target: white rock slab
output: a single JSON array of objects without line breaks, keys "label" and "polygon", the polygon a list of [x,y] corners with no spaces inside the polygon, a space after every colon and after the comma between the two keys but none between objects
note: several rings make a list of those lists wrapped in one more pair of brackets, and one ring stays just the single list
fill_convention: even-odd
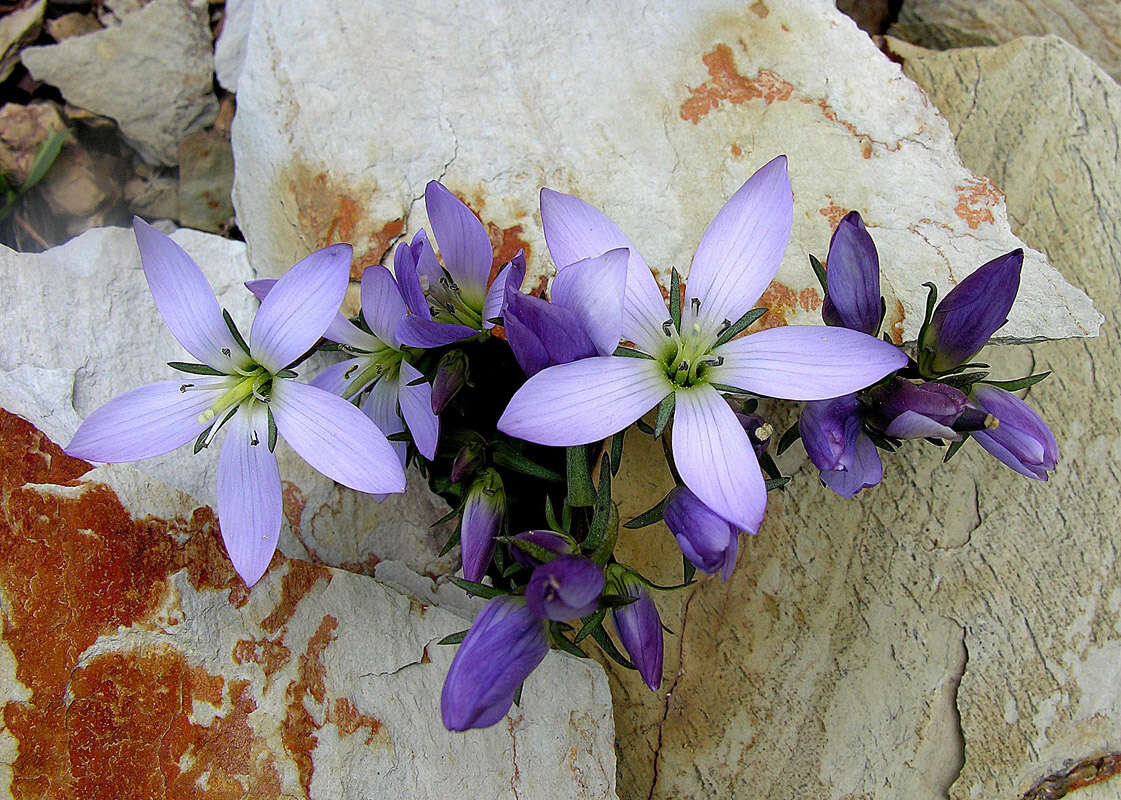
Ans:
[{"label": "white rock slab", "polygon": [[214,57],[215,72],[219,84],[228,91],[236,93],[239,78],[245,61],[246,45],[253,14],[254,0],[227,0],[224,12],[224,19],[221,32],[215,44]]},{"label": "white rock slab", "polygon": [[[81,420],[110,398],[147,382],[172,379],[177,374],[163,364],[187,357],[160,318],[146,284],[132,231],[118,228],[94,229],[66,244],[40,254],[22,254],[0,247],[0,269],[11,299],[0,335],[0,405],[29,419],[55,440],[67,443]],[[377,504],[370,497],[339,486],[315,472],[284,444],[276,449],[284,487],[286,520],[279,547],[284,554],[370,574],[381,559],[401,560],[419,574],[441,575],[456,568],[458,551],[436,558],[450,531],[428,527],[448,512],[447,504],[427,491],[423,479],[410,469],[408,492]],[[241,283],[254,277],[242,243],[183,228],[173,235],[203,269],[219,300],[243,330],[248,331],[257,303]],[[167,455],[134,464],[137,469],[212,506],[216,501],[217,446],[194,457],[187,446]]]},{"label": "white rock slab", "polygon": [[[935,281],[944,291],[983,262],[1023,244],[1010,233],[1001,191],[962,166],[944,121],[912,82],[827,0],[748,4],[719,0],[682,4],[607,3],[584,6],[532,2],[484,8],[441,0],[419,13],[411,6],[339,0],[307,5],[258,0],[233,129],[236,170],[234,204],[256,264],[269,273],[284,268],[296,254],[330,241],[352,241],[360,264],[381,260],[399,233],[410,234],[426,224],[421,198],[426,181],[439,177],[481,215],[504,257],[524,243],[538,275],[550,271],[536,210],[541,185],[577,194],[610,213],[664,276],[671,265],[686,268],[704,228],[726,199],[754,170],[779,153],[788,154],[797,211],[791,243],[775,283],[764,296],[771,322],[819,322],[820,292],[806,262],[808,252],[824,257],[832,227],[848,208],[861,210],[883,255],[888,330],[899,340],[915,337],[925,297],[924,281]],[[1094,335],[1100,319],[1083,293],[1067,284],[1039,252],[1028,249],[1021,297],[1001,335],[1012,341]],[[370,88],[355,104],[354,86]]]},{"label": "white rock slab", "polygon": [[212,44],[205,7],[195,7],[180,0],[154,0],[147,5],[124,16],[119,26],[66,40],[55,45],[25,48],[21,60],[36,79],[56,86],[69,102],[118,121],[122,132],[148,162],[176,166],[180,139],[213,123],[219,108],[212,90],[213,68]]}]

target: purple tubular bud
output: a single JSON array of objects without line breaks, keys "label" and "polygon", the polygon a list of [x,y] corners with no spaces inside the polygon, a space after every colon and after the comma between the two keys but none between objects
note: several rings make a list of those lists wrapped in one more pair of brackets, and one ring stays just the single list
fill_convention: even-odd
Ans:
[{"label": "purple tubular bud", "polygon": [[773,435],[773,428],[759,414],[744,414],[736,411],[735,416],[747,434],[757,459],[767,451]]},{"label": "purple tubular bud", "polygon": [[489,727],[503,718],[512,704],[517,689],[546,656],[549,648],[544,622],[533,615],[521,600],[510,596],[499,596],[489,601],[480,612],[457,651],[447,675],[441,697],[442,720],[447,730],[458,731]]},{"label": "purple tubular bud", "polygon": [[860,433],[855,441],[850,462],[845,469],[820,471],[820,477],[823,483],[840,496],[850,498],[862,490],[876,485],[882,480],[882,465],[876,446],[867,435]]},{"label": "purple tubular bud", "polygon": [[652,691],[656,691],[661,684],[663,659],[663,637],[659,614],[645,586],[634,576],[628,573],[622,579],[620,589],[624,596],[637,598],[634,602],[612,610],[611,615],[619,639],[645,682]]},{"label": "purple tubular bud", "polygon": [[827,259],[827,288],[822,307],[822,316],[827,325],[847,328],[876,336],[884,314],[881,299],[878,255],[874,244],[858,212],[851,211],[840,221],[832,236]]},{"label": "purple tubular bud", "polygon": [[973,436],[983,448],[1002,463],[1021,474],[1034,479],[1047,480],[1047,473],[1055,468],[1058,460],[1057,443],[1051,430],[1033,409],[1013,394],[993,386],[978,384],[973,391],[973,398],[981,408],[997,420],[996,427],[974,432]]},{"label": "purple tubular bud", "polygon": [[1006,321],[1018,290],[1023,259],[1023,249],[1017,249],[985,264],[966,277],[945,296],[934,311],[931,323],[919,347],[934,352],[929,366],[933,372],[940,373],[950,370],[966,362],[981,349]]},{"label": "purple tubular bud", "polygon": [[[563,555],[572,553],[572,546],[569,540],[560,534],[547,530],[532,530],[517,534],[512,538],[526,541],[548,550]],[[531,569],[537,567],[541,562],[532,556],[526,551],[512,543],[510,552],[515,561]]]},{"label": "purple tubular bud", "polygon": [[604,586],[604,577],[602,569],[589,559],[575,555],[565,555],[536,567],[527,586],[525,597],[528,609],[538,617],[558,621],[565,621],[586,616],[595,612]]},{"label": "purple tubular bud", "polygon": [[857,395],[853,393],[832,399],[806,402],[799,421],[799,431],[808,456],[819,470],[832,470],[845,469],[852,463],[853,451],[862,423]]},{"label": "purple tubular bud", "polygon": [[506,501],[501,479],[495,470],[487,469],[472,483],[464,503],[461,522],[460,543],[464,577],[468,580],[478,582],[484,576],[494,551],[495,542],[505,511]]},{"label": "purple tubular bud", "polygon": [[433,413],[437,415],[441,414],[448,404],[469,380],[469,364],[466,356],[461,350],[451,350],[441,358],[432,384],[431,403]]},{"label": "purple tubular bud", "polygon": [[866,417],[871,424],[893,438],[903,439],[933,437],[952,439],[960,438],[953,428],[955,422],[968,406],[968,398],[957,388],[937,382],[927,382],[917,385],[907,380],[896,377],[889,383],[868,393],[866,400],[869,408]]},{"label": "purple tubular bud", "polygon": [[686,487],[677,487],[670,494],[664,508],[664,521],[675,537],[684,555],[700,571],[710,574],[720,571],[722,580],[727,580],[735,565],[738,553],[739,533],[736,527],[710,509]]},{"label": "purple tubular bud", "polygon": [[464,446],[455,457],[450,472],[450,479],[453,483],[457,483],[465,477],[473,473],[483,463],[483,445],[476,441]]}]

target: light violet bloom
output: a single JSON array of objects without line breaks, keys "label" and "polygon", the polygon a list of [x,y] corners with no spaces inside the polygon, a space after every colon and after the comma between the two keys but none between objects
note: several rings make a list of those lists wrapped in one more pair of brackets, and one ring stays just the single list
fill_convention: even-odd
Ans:
[{"label": "light violet bloom", "polygon": [[[407,312],[404,299],[392,274],[384,266],[376,265],[364,269],[360,290],[362,319],[372,333],[359,327],[337,313],[323,336],[339,345],[341,351],[352,356],[326,369],[312,380],[311,385],[350,400],[369,390],[359,407],[386,436],[402,432],[406,423],[419,452],[429,460],[434,459],[439,433],[439,419],[432,409],[432,387],[408,360],[396,333]],[[267,295],[274,280],[249,281],[246,286],[262,299]],[[407,448],[405,442],[395,440],[392,444],[403,466]]]},{"label": "light violet bloom", "polygon": [[766,500],[764,480],[749,437],[720,393],[725,387],[784,399],[811,400],[833,397],[863,388],[907,364],[906,356],[890,344],[844,328],[797,326],[775,328],[733,339],[737,322],[752,308],[777,271],[789,238],[793,200],[784,157],[778,157],[757,171],[727,202],[705,232],[695,255],[681,304],[679,325],[674,322],[649,267],[627,237],[603,213],[578,198],[548,190],[542,190],[542,219],[549,252],[563,273],[565,266],[624,246],[630,250],[620,338],[632,342],[639,357],[599,356],[550,367],[532,376],[514,396],[497,425],[504,433],[544,445],[567,446],[595,442],[623,429],[670,396],[674,404],[673,456],[683,481],[703,503],[741,530],[755,533],[761,524]]},{"label": "light violet bloom", "polygon": [[97,409],[82,423],[66,450],[70,455],[94,461],[117,463],[159,456],[197,439],[199,448],[211,442],[221,426],[227,428],[218,466],[217,507],[223,541],[235,568],[249,587],[264,574],[275,549],[282,521],[281,484],[273,448],[277,432],[315,469],[343,485],[369,493],[404,492],[404,472],[383,433],[351,404],[323,390],[296,381],[288,367],[318,341],[339,309],[348,280],[352,248],[338,244],[316,252],[296,264],[279,280],[256,314],[247,343],[226,320],[202,271],[176,243],[137,218],[132,222],[145,272],[156,305],[175,338],[200,362],[185,379],[150,384],[121,395]]},{"label": "light violet bloom", "polygon": [[418,233],[409,246],[396,250],[394,270],[411,313],[398,330],[401,343],[411,347],[433,348],[461,340],[493,327],[491,320],[500,314],[507,269],[500,272],[492,283],[490,276],[493,260],[493,250],[486,229],[471,210],[438,181],[430,181],[425,190],[426,209],[444,264],[442,268],[423,230]]}]

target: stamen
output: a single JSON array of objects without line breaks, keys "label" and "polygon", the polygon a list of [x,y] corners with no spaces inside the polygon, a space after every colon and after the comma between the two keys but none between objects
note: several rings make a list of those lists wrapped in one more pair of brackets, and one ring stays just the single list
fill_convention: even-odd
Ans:
[{"label": "stamen", "polygon": [[698,314],[701,306],[701,302],[699,298],[694,297],[691,302],[694,315]]},{"label": "stamen", "polygon": [[255,429],[252,433],[252,437],[250,441],[250,446],[255,446],[259,445],[259,440]]},{"label": "stamen", "polygon": [[764,423],[757,428],[756,428],[753,434],[757,441],[762,442],[770,439],[774,432],[773,427],[768,423]]},{"label": "stamen", "polygon": [[231,357],[231,350],[228,348],[224,347],[222,348],[221,349],[221,353],[228,358]]},{"label": "stamen", "polygon": [[668,337],[672,337],[673,320],[667,320],[663,322],[662,327],[664,334]]},{"label": "stamen", "polygon": [[688,372],[690,368],[689,362],[686,360],[682,360],[679,364],[677,368],[677,372]]},{"label": "stamen", "polygon": [[354,364],[345,371],[343,375],[343,379],[349,380],[354,373],[358,370],[359,366],[358,364]]},{"label": "stamen", "polygon": [[186,393],[190,389],[194,387],[194,384],[184,383],[179,388],[180,393]]},{"label": "stamen", "polygon": [[723,334],[732,324],[730,320],[724,319],[721,324],[718,330],[718,335]]}]

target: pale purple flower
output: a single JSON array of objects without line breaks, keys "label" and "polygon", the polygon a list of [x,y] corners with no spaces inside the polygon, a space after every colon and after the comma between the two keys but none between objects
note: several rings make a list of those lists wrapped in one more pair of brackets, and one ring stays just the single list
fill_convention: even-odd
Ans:
[{"label": "pale purple flower", "polygon": [[735,567],[738,553],[739,533],[736,527],[704,505],[688,488],[679,486],[672,490],[665,504],[663,514],[664,522],[676,539],[684,555],[700,571],[709,574],[719,572],[725,582]]},{"label": "pale purple flower", "polygon": [[495,470],[487,468],[474,481],[468,491],[463,506],[460,530],[461,557],[464,577],[471,581],[479,582],[486,572],[494,551],[495,538],[498,534],[505,514],[506,504],[505,495],[501,478]]},{"label": "pale purple flower", "polygon": [[[311,385],[355,402],[365,391],[360,408],[386,436],[402,432],[407,422],[410,434],[421,455],[430,460],[434,458],[439,436],[439,419],[432,409],[432,387],[408,360],[397,335],[398,326],[405,320],[407,313],[405,301],[392,274],[382,265],[366,267],[362,275],[360,293],[362,318],[371,332],[362,329],[337,313],[323,336],[338,344],[341,351],[351,357],[328,367],[311,381]],[[262,299],[267,296],[274,282],[267,280],[249,281],[246,286]],[[392,445],[401,463],[405,462],[407,447],[404,441],[393,441]],[[409,247],[403,243],[398,249]]]},{"label": "pale purple flower", "polygon": [[479,613],[456,653],[446,678],[441,697],[442,720],[447,730],[458,731],[489,727],[504,717],[512,704],[518,688],[547,655],[549,648],[544,621],[533,615],[521,599],[504,594],[490,600]]},{"label": "pale purple flower", "polygon": [[557,621],[565,621],[586,616],[595,612],[604,586],[604,576],[602,568],[590,559],[576,555],[563,555],[535,568],[526,589],[525,595],[527,606],[536,616]]},{"label": "pale purple flower", "polygon": [[660,618],[657,609],[644,584],[631,571],[615,569],[610,582],[611,590],[624,597],[635,598],[634,602],[613,609],[611,613],[613,623],[620,640],[644,681],[652,691],[656,691],[661,683],[663,663],[663,635]]},{"label": "pale purple flower", "polygon": [[383,433],[353,406],[326,391],[291,380],[296,374],[286,369],[318,341],[338,311],[348,280],[351,252],[349,245],[335,245],[316,252],[296,264],[280,279],[260,307],[245,345],[224,321],[215,296],[198,266],[176,243],[136,217],[133,224],[145,272],[156,306],[178,342],[215,375],[195,375],[140,387],[102,405],[82,423],[66,450],[71,456],[115,464],[164,454],[200,437],[207,445],[223,425],[227,428],[218,467],[217,506],[223,540],[236,570],[250,587],[262,576],[276,547],[282,519],[281,483],[270,440],[271,425],[311,466],[333,480],[360,491],[379,494],[405,491],[404,473]]},{"label": "pale purple flower", "polygon": [[972,435],[983,448],[1002,463],[1021,474],[1037,480],[1047,480],[1049,471],[1054,469],[1058,461],[1058,451],[1056,439],[1048,426],[1033,409],[1013,394],[997,387],[977,383],[973,390],[972,396],[979,406],[998,421],[995,427],[973,432]]},{"label": "pale purple flower", "polygon": [[492,283],[489,279],[493,261],[493,250],[486,229],[471,210],[438,181],[430,181],[425,190],[426,209],[443,261],[442,268],[423,231],[418,233],[411,244],[396,251],[394,269],[411,313],[400,327],[398,334],[402,343],[409,346],[431,348],[462,340],[494,326],[490,320],[500,315],[507,269],[502,270]]},{"label": "pale purple flower", "polygon": [[567,446],[595,442],[623,429],[672,394],[674,398],[673,458],[684,482],[706,506],[743,530],[754,533],[760,526],[766,501],[765,483],[750,440],[716,386],[788,399],[817,400],[861,389],[906,364],[907,358],[894,346],[846,328],[796,326],[776,328],[724,342],[720,337],[754,305],[775,274],[788,241],[792,219],[792,196],[784,157],[778,157],[756,172],[731,198],[708,227],[694,257],[682,303],[680,327],[675,326],[653,275],[631,242],[604,214],[580,199],[545,189],[542,193],[542,219],[549,251],[562,273],[568,265],[623,247],[630,249],[621,333],[644,357],[597,356],[546,368],[528,380],[512,399],[497,425],[504,433],[544,445]]}]

